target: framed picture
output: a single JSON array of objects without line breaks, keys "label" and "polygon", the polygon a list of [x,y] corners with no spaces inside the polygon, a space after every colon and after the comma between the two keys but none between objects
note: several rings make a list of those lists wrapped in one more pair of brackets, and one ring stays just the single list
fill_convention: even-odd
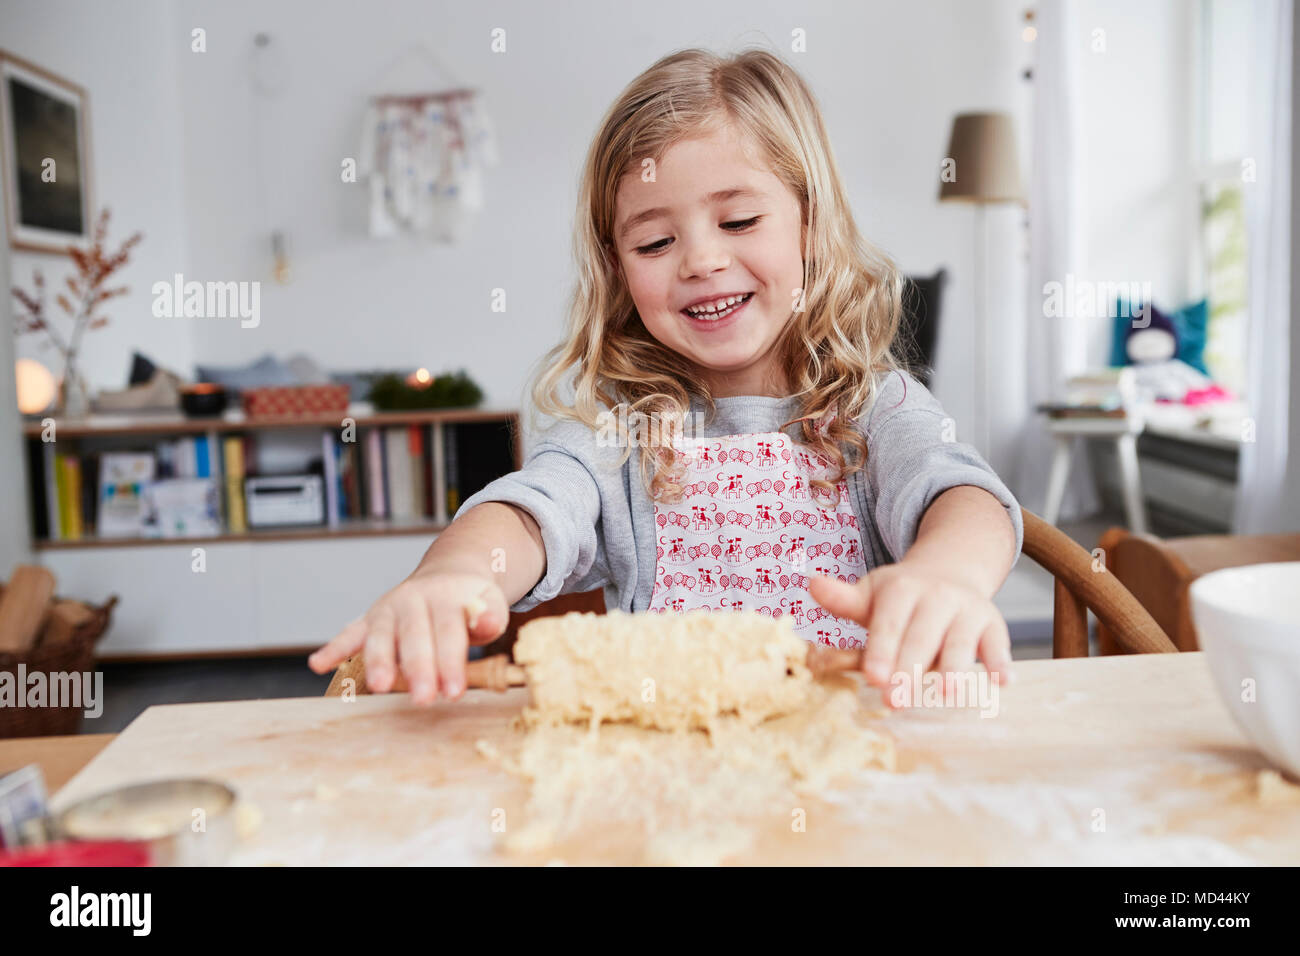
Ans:
[{"label": "framed picture", "polygon": [[83,88],[0,49],[0,155],[10,243],[16,249],[63,253],[69,245],[88,246],[93,208],[89,177],[88,98]]}]

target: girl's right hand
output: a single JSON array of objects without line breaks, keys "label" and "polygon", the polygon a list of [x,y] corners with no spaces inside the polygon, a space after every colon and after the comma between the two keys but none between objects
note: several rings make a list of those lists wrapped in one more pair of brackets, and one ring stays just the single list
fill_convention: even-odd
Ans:
[{"label": "girl's right hand", "polygon": [[309,667],[318,674],[327,673],[363,647],[367,686],[377,694],[392,690],[399,666],[416,704],[432,704],[440,691],[450,700],[456,699],[465,691],[465,668],[469,643],[487,644],[505,631],[510,611],[503,591],[493,578],[477,574],[418,571],[377,600],[364,615],[352,622],[308,658]]}]

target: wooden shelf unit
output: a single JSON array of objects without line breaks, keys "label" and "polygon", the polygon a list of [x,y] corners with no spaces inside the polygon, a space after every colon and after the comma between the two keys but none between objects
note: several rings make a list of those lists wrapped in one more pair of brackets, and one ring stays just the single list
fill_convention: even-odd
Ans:
[{"label": "wooden shelf unit", "polygon": [[[430,424],[434,441],[441,441],[441,426],[468,423],[506,422],[511,430],[513,466],[516,470],[522,465],[523,445],[517,410],[465,408],[375,412],[367,403],[352,404],[347,412],[305,417],[246,418],[240,411],[212,418],[190,418],[178,413],[125,415],[92,415],[77,419],[54,419],[55,440],[140,438],[143,443],[171,436],[213,435],[278,430],[342,429],[349,421],[356,429]],[[178,537],[102,537],[90,534],[78,539],[33,539],[33,550],[46,551],[202,544],[226,542],[292,541],[369,536],[428,534],[435,535],[448,525],[427,516],[408,518],[342,517],[336,525],[270,527],[210,536]],[[23,433],[26,439],[39,439],[44,433],[49,416],[24,416]],[[434,468],[443,466],[441,447],[434,456]],[[34,498],[29,492],[29,508],[34,507]]]}]

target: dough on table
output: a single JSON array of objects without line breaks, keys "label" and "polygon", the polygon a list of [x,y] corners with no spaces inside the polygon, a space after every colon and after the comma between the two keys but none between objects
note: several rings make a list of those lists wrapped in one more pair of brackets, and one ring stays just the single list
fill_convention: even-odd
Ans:
[{"label": "dough on table", "polygon": [[812,677],[805,662],[809,645],[781,618],[770,618],[753,611],[719,613],[702,611],[660,615],[626,613],[616,610],[603,614],[574,612],[530,621],[521,628],[514,650],[515,662],[525,667],[533,705],[525,714],[526,722],[628,722],[659,730],[707,729],[718,716],[730,714],[751,726],[771,716],[790,713],[802,706]]},{"label": "dough on table", "polygon": [[787,623],[751,612],[718,613],[695,611],[678,614],[571,614],[531,621],[521,629],[515,659],[526,666],[533,699],[521,722],[522,733],[505,748],[480,740],[479,753],[530,783],[524,821],[510,821],[502,845],[510,853],[542,853],[568,841],[596,842],[651,864],[716,864],[751,847],[760,820],[789,822],[803,795],[825,791],[838,777],[861,769],[895,769],[894,741],[860,722],[856,682],[844,677],[815,681],[805,664],[808,645]]}]

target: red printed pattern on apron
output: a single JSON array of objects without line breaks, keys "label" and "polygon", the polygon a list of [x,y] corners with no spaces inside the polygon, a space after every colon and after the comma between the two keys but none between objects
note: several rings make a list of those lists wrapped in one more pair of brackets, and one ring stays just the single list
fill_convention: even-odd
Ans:
[{"label": "red printed pattern on apron", "polygon": [[779,431],[703,439],[678,439],[677,456],[687,469],[682,501],[674,504],[655,502],[656,576],[648,610],[654,613],[751,609],[771,617],[791,616],[794,630],[807,641],[840,648],[863,647],[867,630],[856,622],[832,616],[812,599],[808,589],[809,575],[825,574],[853,584],[866,570],[857,517],[850,503],[846,481],[839,482],[839,503],[832,509],[827,499],[813,499],[809,480],[829,472],[829,460]]}]

